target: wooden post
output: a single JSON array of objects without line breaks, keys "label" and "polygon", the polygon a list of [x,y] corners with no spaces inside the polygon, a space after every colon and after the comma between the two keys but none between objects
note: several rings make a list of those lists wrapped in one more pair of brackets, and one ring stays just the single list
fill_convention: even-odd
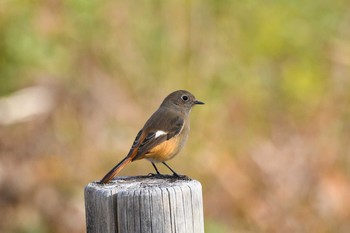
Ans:
[{"label": "wooden post", "polygon": [[87,233],[163,233],[204,233],[202,194],[201,185],[198,181],[187,178],[175,178],[172,176],[165,176],[160,178],[155,176],[139,176],[137,177],[120,177],[105,185],[94,182],[89,184],[85,188],[85,201]]}]

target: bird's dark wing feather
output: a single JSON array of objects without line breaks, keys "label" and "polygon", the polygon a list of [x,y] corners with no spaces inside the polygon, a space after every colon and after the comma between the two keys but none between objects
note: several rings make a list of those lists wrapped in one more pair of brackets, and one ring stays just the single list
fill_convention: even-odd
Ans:
[{"label": "bird's dark wing feather", "polygon": [[184,121],[183,119],[179,117],[176,117],[170,120],[170,130],[168,132],[167,136],[167,140],[168,140],[173,137],[179,134],[182,130],[184,125]]},{"label": "bird's dark wing feather", "polygon": [[[137,153],[133,159],[134,160],[140,159],[141,157],[154,147],[165,141],[170,139],[175,136],[179,134],[183,128],[184,122],[184,121],[181,117],[177,116],[170,119],[170,122],[164,124],[164,121],[158,122],[161,124],[154,126],[152,127],[154,128],[148,129],[148,131],[147,136],[139,143],[139,139],[142,134],[142,130],[140,131],[134,141],[133,146],[131,149],[131,151],[139,144]],[[158,135],[157,136],[157,132],[161,130],[166,134]]]}]

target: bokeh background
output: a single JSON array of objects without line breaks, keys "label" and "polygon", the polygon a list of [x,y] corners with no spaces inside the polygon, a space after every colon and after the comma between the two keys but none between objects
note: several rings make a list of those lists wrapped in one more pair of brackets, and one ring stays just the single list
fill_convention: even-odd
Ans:
[{"label": "bokeh background", "polygon": [[[177,171],[200,181],[203,187],[206,233],[248,232],[350,232],[350,6],[348,0],[282,1],[174,0],[167,1],[29,0],[0,0],[0,232],[27,233],[65,232],[78,233],[85,232],[85,219],[83,189],[87,183],[99,179],[127,153],[137,132],[167,94],[178,89],[188,89],[207,105],[194,107],[191,115],[191,133],[189,141],[181,154],[169,163]],[[130,165],[122,171],[122,175],[148,174],[153,169],[147,161],[139,161]]]}]

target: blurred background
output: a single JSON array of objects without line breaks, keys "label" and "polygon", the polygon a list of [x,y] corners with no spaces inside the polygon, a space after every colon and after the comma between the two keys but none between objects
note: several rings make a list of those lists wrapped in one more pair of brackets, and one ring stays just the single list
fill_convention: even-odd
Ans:
[{"label": "blurred background", "polygon": [[[192,109],[190,138],[183,152],[169,163],[177,172],[199,180],[203,186],[206,233],[248,232],[350,232],[350,6],[347,0],[290,1],[282,0],[256,1],[205,0],[201,1],[148,1],[46,0],[0,0],[0,232],[21,233],[78,233],[85,232],[85,219],[83,189],[87,183],[99,179],[126,155],[138,131],[168,93],[178,89],[188,89],[207,104]],[[138,161],[125,168],[120,175],[148,174],[154,168],[146,161]],[[162,172],[169,172],[161,166]]]}]

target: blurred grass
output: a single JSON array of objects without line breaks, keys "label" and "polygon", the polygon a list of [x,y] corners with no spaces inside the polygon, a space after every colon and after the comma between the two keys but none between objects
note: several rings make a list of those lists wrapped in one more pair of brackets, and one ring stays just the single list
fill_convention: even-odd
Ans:
[{"label": "blurred grass", "polygon": [[[349,117],[350,89],[350,9],[346,0],[290,1],[212,1],[72,1],[0,0],[0,107],[0,122],[11,108],[26,109],[26,102],[6,105],[15,92],[31,86],[39,86],[51,91],[50,99],[42,98],[36,105],[51,103],[45,112],[29,119],[0,125],[0,232],[85,232],[83,196],[82,191],[85,184],[100,177],[126,154],[138,130],[167,94],[176,89],[188,89],[207,104],[191,112],[192,133],[186,148],[171,164],[179,171],[201,181],[203,185],[206,226],[206,232],[349,232],[350,202]],[[153,168],[146,162],[138,162],[122,171],[122,175],[145,174]]]}]

